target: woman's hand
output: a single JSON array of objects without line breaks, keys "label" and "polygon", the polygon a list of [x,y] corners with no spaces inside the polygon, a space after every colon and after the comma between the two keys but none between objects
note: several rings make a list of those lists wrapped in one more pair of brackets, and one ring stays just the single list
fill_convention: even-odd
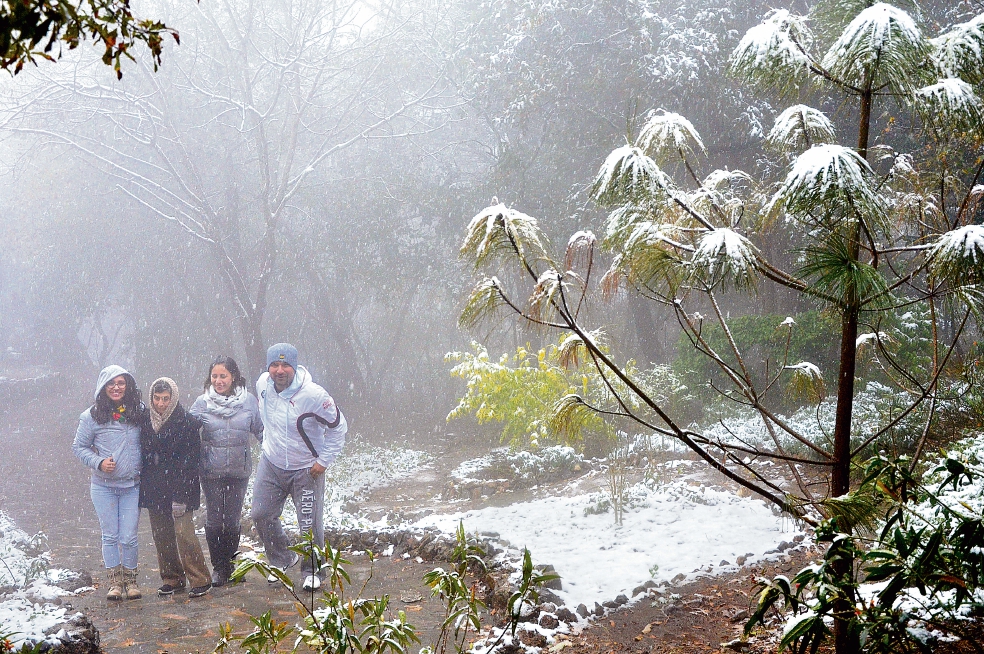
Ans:
[{"label": "woman's hand", "polygon": [[99,470],[106,473],[113,473],[116,467],[116,463],[112,457],[102,460],[99,465]]}]

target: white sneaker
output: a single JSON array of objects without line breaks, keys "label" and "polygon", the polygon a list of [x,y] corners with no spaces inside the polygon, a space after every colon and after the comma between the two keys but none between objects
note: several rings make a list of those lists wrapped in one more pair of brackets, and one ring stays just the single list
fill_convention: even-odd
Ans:
[{"label": "white sneaker", "polygon": [[[284,572],[291,567],[298,563],[299,559],[299,555],[295,552],[293,552],[293,560],[282,568],[276,568],[281,571]],[[272,574],[267,577],[268,583],[277,583],[281,580],[276,576]]]},{"label": "white sneaker", "polygon": [[301,588],[305,591],[311,591],[319,589],[321,585],[321,579],[316,575],[310,575],[305,577]]}]

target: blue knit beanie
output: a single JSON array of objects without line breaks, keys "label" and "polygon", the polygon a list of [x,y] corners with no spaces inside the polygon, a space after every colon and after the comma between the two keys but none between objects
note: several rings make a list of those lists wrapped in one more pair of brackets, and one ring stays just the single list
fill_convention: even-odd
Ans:
[{"label": "blue knit beanie", "polygon": [[267,369],[273,363],[278,361],[283,362],[290,366],[296,370],[297,366],[298,353],[296,348],[292,345],[288,343],[277,343],[269,348],[267,352]]}]

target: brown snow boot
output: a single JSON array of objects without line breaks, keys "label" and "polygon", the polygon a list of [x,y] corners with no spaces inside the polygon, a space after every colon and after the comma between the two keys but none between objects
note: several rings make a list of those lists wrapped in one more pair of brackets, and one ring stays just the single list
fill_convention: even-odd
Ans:
[{"label": "brown snow boot", "polygon": [[137,579],[137,569],[130,570],[123,567],[123,578],[124,594],[127,600],[141,599],[142,594],[138,586]]},{"label": "brown snow boot", "polygon": [[115,566],[117,567],[107,569],[109,584],[109,588],[107,592],[106,599],[110,601],[122,601],[124,590],[123,585],[122,566]]}]

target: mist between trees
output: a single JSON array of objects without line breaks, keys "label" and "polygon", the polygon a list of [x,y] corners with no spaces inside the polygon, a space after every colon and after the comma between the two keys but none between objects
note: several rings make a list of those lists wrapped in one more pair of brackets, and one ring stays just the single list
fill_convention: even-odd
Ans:
[{"label": "mist between trees", "polygon": [[[587,195],[600,161],[656,107],[682,113],[700,130],[713,165],[753,171],[764,179],[777,177],[776,164],[757,160],[758,146],[782,107],[727,76],[727,58],[746,30],[757,23],[772,5],[757,0],[574,2],[470,1],[324,2],[320,0],[164,0],[141,9],[181,33],[181,44],[165,43],[159,70],[149,56],[121,63],[122,80],[86,45],[0,82],[0,229],[0,377],[29,378],[58,372],[69,387],[85,395],[97,370],[110,362],[124,363],[142,380],[168,373],[192,394],[203,381],[207,363],[218,353],[235,356],[254,379],[262,368],[265,346],[285,339],[298,345],[303,363],[330,389],[354,424],[399,433],[438,427],[463,391],[443,357],[478,336],[493,353],[555,340],[507,320],[468,334],[456,322],[472,280],[457,256],[466,223],[493,198],[538,217],[546,236],[563,243],[575,229],[601,229],[606,215]],[[587,306],[592,323],[604,325],[617,359],[670,365],[678,359],[679,330],[671,313],[657,315],[648,303],[630,294]],[[756,296],[725,299],[728,314],[796,314],[814,308],[779,290],[765,289]],[[937,2],[922,6],[924,23],[944,27],[979,12],[976,2]],[[789,263],[796,242],[785,231],[762,244],[778,264]],[[852,106],[822,107],[835,123],[855,124]],[[908,126],[910,115],[902,111],[878,118],[880,128]]]}]

